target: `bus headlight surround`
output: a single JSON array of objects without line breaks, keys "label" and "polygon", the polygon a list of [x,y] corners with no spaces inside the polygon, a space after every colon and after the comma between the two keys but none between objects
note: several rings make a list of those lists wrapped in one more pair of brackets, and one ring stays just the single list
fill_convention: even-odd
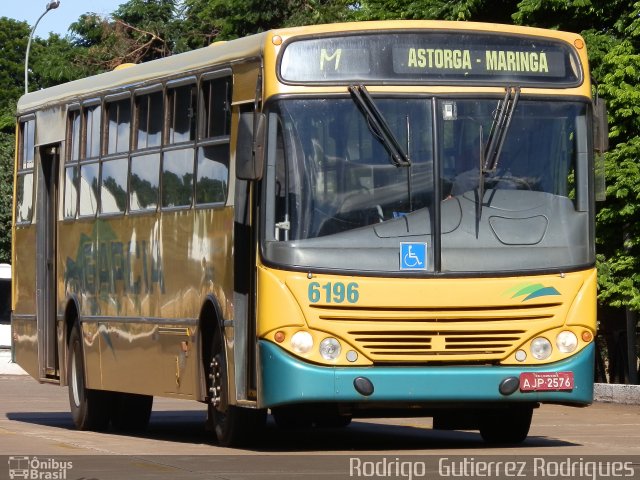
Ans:
[{"label": "bus headlight surround", "polygon": [[565,353],[571,353],[577,349],[578,343],[578,337],[572,332],[567,330],[559,333],[556,338],[556,344],[560,352]]},{"label": "bus headlight surround", "polygon": [[551,342],[547,339],[543,337],[538,337],[532,341],[530,349],[532,356],[538,360],[543,360],[548,359],[552,352],[552,347]]},{"label": "bus headlight surround", "polygon": [[341,351],[341,347],[340,342],[336,339],[332,337],[328,337],[321,341],[319,348],[319,352],[323,359],[328,360],[334,360],[339,357]]},{"label": "bus headlight surround", "polygon": [[309,332],[305,331],[298,331],[292,336],[290,341],[291,347],[293,351],[299,354],[306,354],[310,352],[313,347],[314,341],[312,336]]}]

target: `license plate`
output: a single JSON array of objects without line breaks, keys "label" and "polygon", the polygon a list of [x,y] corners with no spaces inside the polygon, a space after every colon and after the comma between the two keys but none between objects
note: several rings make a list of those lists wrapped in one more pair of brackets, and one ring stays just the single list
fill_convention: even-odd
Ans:
[{"label": "license plate", "polygon": [[574,376],[573,372],[528,372],[520,374],[520,391],[524,392],[535,391],[571,391],[574,387]]}]

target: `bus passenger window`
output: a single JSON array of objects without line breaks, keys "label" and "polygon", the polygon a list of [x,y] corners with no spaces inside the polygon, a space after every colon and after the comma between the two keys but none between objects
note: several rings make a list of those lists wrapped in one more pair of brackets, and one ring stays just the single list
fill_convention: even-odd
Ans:
[{"label": "bus passenger window", "polygon": [[133,157],[131,161],[131,170],[129,200],[130,204],[130,211],[145,211],[156,210],[158,204],[159,190],[160,153]]},{"label": "bus passenger window", "polygon": [[197,204],[223,203],[226,199],[229,173],[228,168],[229,148],[229,144],[226,143],[222,145],[203,147],[198,148],[197,180],[196,185],[196,200]]},{"label": "bus passenger window", "polygon": [[108,122],[107,126],[108,130],[107,139],[108,137],[107,154],[126,152],[129,150],[130,127],[131,117],[131,106],[129,98],[121,100],[107,103],[107,110]]},{"label": "bus passenger window", "polygon": [[100,105],[88,107],[84,107],[85,137],[85,158],[97,158],[100,154],[100,141],[101,137],[100,133],[101,111],[102,109]]},{"label": "bus passenger window", "polygon": [[136,149],[142,149],[160,146],[161,140],[163,113],[163,91],[158,91],[150,94],[138,96],[136,99],[137,130],[136,145]]},{"label": "bus passenger window", "polygon": [[69,110],[67,125],[67,138],[66,143],[68,147],[66,151],[66,159],[64,189],[63,210],[63,218],[67,219],[71,218],[75,218],[77,211],[77,200],[78,176],[79,172],[77,163],[80,158],[81,142],[81,120],[82,118],[80,108],[73,110]]},{"label": "bus passenger window", "polygon": [[173,88],[168,90],[168,113],[169,134],[168,143],[177,143],[191,141],[195,140],[195,136],[196,116],[195,112],[196,100],[196,88],[194,84]]},{"label": "bus passenger window", "polygon": [[68,144],[70,147],[67,153],[67,161],[77,161],[80,157],[81,119],[80,110],[69,111],[68,126]]},{"label": "bus passenger window", "polygon": [[231,77],[221,77],[202,81],[200,91],[201,99],[200,144],[198,148],[196,188],[196,204],[220,204],[226,201],[229,176],[229,140],[231,121]]},{"label": "bus passenger window", "polygon": [[80,207],[79,214],[82,216],[91,216],[95,215],[97,211],[98,177],[98,163],[90,163],[81,166],[80,191]]},{"label": "bus passenger window", "polygon": [[184,149],[164,152],[162,180],[162,206],[168,208],[189,206],[192,204],[193,190],[193,168],[194,152],[193,148]]},{"label": "bus passenger window", "polygon": [[33,173],[29,173],[18,176],[16,207],[16,223],[30,223],[32,218],[33,208]]},{"label": "bus passenger window", "polygon": [[34,165],[35,139],[35,120],[31,119],[20,124],[19,159],[18,172],[16,190],[16,223],[30,223],[32,219],[33,211],[34,177],[33,171]]},{"label": "bus passenger window", "polygon": [[202,82],[201,90],[203,111],[201,139],[225,136],[230,135],[231,113],[231,99],[230,78],[226,77]]},{"label": "bus passenger window", "polygon": [[63,213],[64,219],[75,218],[77,211],[77,199],[78,195],[77,191],[78,187],[78,177],[79,169],[77,165],[73,165],[65,168],[64,202]]},{"label": "bus passenger window", "polygon": [[119,159],[102,162],[101,191],[100,189],[101,207],[101,212],[106,214],[115,213],[123,213],[126,207],[127,191],[127,158]]},{"label": "bus passenger window", "polygon": [[35,140],[35,120],[30,120],[22,123],[21,140],[21,156],[22,160],[21,165],[22,169],[32,169],[34,166]]}]

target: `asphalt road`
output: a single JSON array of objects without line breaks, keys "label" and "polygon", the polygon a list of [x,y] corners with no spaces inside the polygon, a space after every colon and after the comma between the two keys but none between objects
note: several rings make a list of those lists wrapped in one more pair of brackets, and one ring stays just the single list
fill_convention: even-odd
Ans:
[{"label": "asphalt road", "polygon": [[[101,479],[114,478],[287,478],[288,471],[295,478],[348,478],[352,477],[417,478],[421,472],[415,471],[409,476],[400,474],[400,463],[405,460],[428,459],[428,465],[437,470],[443,458],[475,459],[493,457],[503,461],[539,457],[574,458],[618,458],[635,464],[632,478],[640,478],[640,406],[598,403],[586,408],[545,405],[535,411],[529,438],[518,447],[487,447],[476,432],[447,432],[431,430],[431,418],[355,420],[345,429],[319,429],[303,431],[282,431],[270,421],[266,430],[250,449],[234,450],[219,447],[204,428],[205,410],[201,404],[175,400],[156,398],[149,428],[143,434],[131,435],[75,431],[71,422],[66,388],[40,384],[27,376],[0,376],[0,455],[12,456],[8,464],[16,466],[17,458],[39,458],[44,468],[68,458],[77,463],[74,470],[65,473],[65,478]],[[358,464],[355,459],[386,459],[385,464]],[[379,475],[375,468],[393,468],[394,464],[398,475]],[[0,478],[9,478],[9,472],[0,462]],[[445,478],[436,471],[434,475],[421,478]],[[369,465],[370,470],[358,470],[358,465]],[[575,469],[569,478],[580,478]]]}]

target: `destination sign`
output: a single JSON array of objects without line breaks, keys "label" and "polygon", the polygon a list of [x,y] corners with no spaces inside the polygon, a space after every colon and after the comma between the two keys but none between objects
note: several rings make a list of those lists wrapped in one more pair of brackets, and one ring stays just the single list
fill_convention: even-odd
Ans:
[{"label": "destination sign", "polygon": [[283,81],[293,83],[344,83],[362,81],[373,83],[401,83],[450,84],[468,83],[477,84],[506,84],[524,86],[544,85],[548,87],[562,87],[578,85],[582,82],[582,73],[577,55],[569,44],[554,40],[512,35],[469,32],[437,32],[407,33],[393,33],[356,35],[295,40],[286,45],[280,59],[280,76]]}]

